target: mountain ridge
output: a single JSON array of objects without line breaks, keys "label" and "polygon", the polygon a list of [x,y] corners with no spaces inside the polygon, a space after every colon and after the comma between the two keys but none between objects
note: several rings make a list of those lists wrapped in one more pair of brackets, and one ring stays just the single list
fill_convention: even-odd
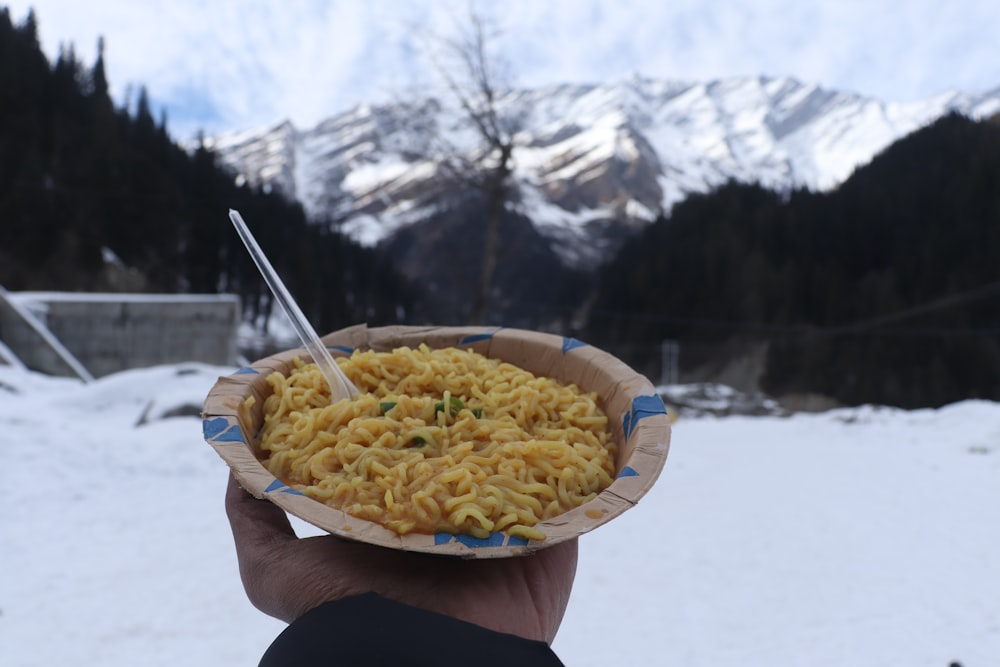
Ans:
[{"label": "mountain ridge", "polygon": [[[516,125],[513,176],[518,197],[511,205],[528,218],[569,267],[592,266],[608,258],[622,236],[652,221],[692,193],[706,192],[728,181],[753,182],[782,192],[793,189],[830,190],[894,141],[952,111],[977,119],[1000,112],[1000,87],[980,95],[949,91],[927,99],[906,103],[886,102],[785,77],[750,76],[691,82],[636,77],[606,84],[564,84],[508,91],[497,98],[500,115]],[[476,139],[452,101],[417,94],[398,104],[359,105],[303,130],[286,120],[267,128],[214,137],[206,142],[243,181],[279,190],[301,203],[312,219],[335,221],[341,231],[364,245],[377,245],[403,228],[429,218],[447,201],[449,185],[439,169],[443,149],[476,160]],[[433,137],[448,137],[447,148],[432,145]]]}]

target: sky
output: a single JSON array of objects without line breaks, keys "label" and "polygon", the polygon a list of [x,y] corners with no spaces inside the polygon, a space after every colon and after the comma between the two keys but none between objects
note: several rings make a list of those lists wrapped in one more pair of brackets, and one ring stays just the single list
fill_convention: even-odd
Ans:
[{"label": "sky", "polygon": [[[955,661],[967,667],[1000,665],[1000,530],[995,519],[1000,502],[1000,402],[966,401],[941,408],[910,411],[869,406],[787,417],[696,417],[681,413],[673,427],[669,456],[659,479],[635,507],[580,538],[580,559],[569,606],[553,648],[567,666],[660,665],[859,667],[944,667]],[[0,542],[6,576],[0,577],[0,638],[4,665],[99,667],[214,665],[221,667],[254,665],[284,626],[253,608],[243,591],[222,500],[229,469],[203,438],[199,407],[217,378],[237,368],[190,363],[121,372],[87,384],[0,365],[0,427],[6,447],[0,496],[4,511]],[[300,536],[320,531],[295,519]]]},{"label": "sky", "polygon": [[[743,0],[639,0],[610,3],[599,0],[509,0],[503,3],[478,3],[478,10],[497,30],[491,42],[495,62],[506,64],[507,82],[521,87],[558,83],[602,83],[634,76],[695,81],[747,75],[791,76],[803,81],[897,102],[913,101],[951,90],[980,94],[1000,87],[1000,56],[994,45],[1000,32],[1000,4],[994,0]],[[103,0],[85,4],[74,0],[14,0],[5,3],[18,23],[34,6],[44,50],[53,60],[62,44],[72,44],[83,63],[92,64],[99,36],[105,37],[107,74],[119,105],[144,84],[155,108],[165,109],[171,134],[180,139],[191,138],[199,129],[211,134],[252,129],[290,119],[303,129],[356,105],[389,100],[410,89],[435,84],[426,35],[454,37],[466,22],[470,5],[467,0],[414,3],[410,0],[146,0]]]}]

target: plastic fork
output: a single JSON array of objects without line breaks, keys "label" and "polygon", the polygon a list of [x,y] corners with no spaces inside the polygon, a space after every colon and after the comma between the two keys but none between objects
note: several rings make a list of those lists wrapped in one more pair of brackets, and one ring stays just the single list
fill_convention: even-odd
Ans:
[{"label": "plastic fork", "polygon": [[346,398],[355,398],[360,392],[339,367],[285,286],[248,228],[240,213],[233,209],[229,209],[229,216],[236,230],[277,301],[291,322],[298,336],[327,381],[331,389],[333,402]]}]

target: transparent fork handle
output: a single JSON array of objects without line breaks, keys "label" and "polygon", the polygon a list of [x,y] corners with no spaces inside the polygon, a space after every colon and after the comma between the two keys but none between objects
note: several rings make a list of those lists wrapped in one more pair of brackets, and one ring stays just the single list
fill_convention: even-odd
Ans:
[{"label": "transparent fork handle", "polygon": [[258,244],[238,211],[230,208],[229,216],[236,230],[277,301],[291,322],[298,336],[329,384],[334,402],[344,398],[354,398],[360,393],[339,367],[288,291]]}]

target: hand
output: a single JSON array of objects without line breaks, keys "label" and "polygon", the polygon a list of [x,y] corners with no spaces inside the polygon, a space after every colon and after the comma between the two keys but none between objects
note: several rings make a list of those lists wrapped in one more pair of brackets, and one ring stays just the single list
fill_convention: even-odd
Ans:
[{"label": "hand", "polygon": [[249,599],[259,610],[289,623],[319,604],[371,591],[393,600],[467,621],[490,629],[548,643],[553,641],[568,603],[577,564],[577,539],[546,548],[530,556],[471,560],[400,551],[346,540],[332,535],[297,538],[283,510],[268,501],[255,499],[230,476],[225,505],[233,532],[241,576]]}]

